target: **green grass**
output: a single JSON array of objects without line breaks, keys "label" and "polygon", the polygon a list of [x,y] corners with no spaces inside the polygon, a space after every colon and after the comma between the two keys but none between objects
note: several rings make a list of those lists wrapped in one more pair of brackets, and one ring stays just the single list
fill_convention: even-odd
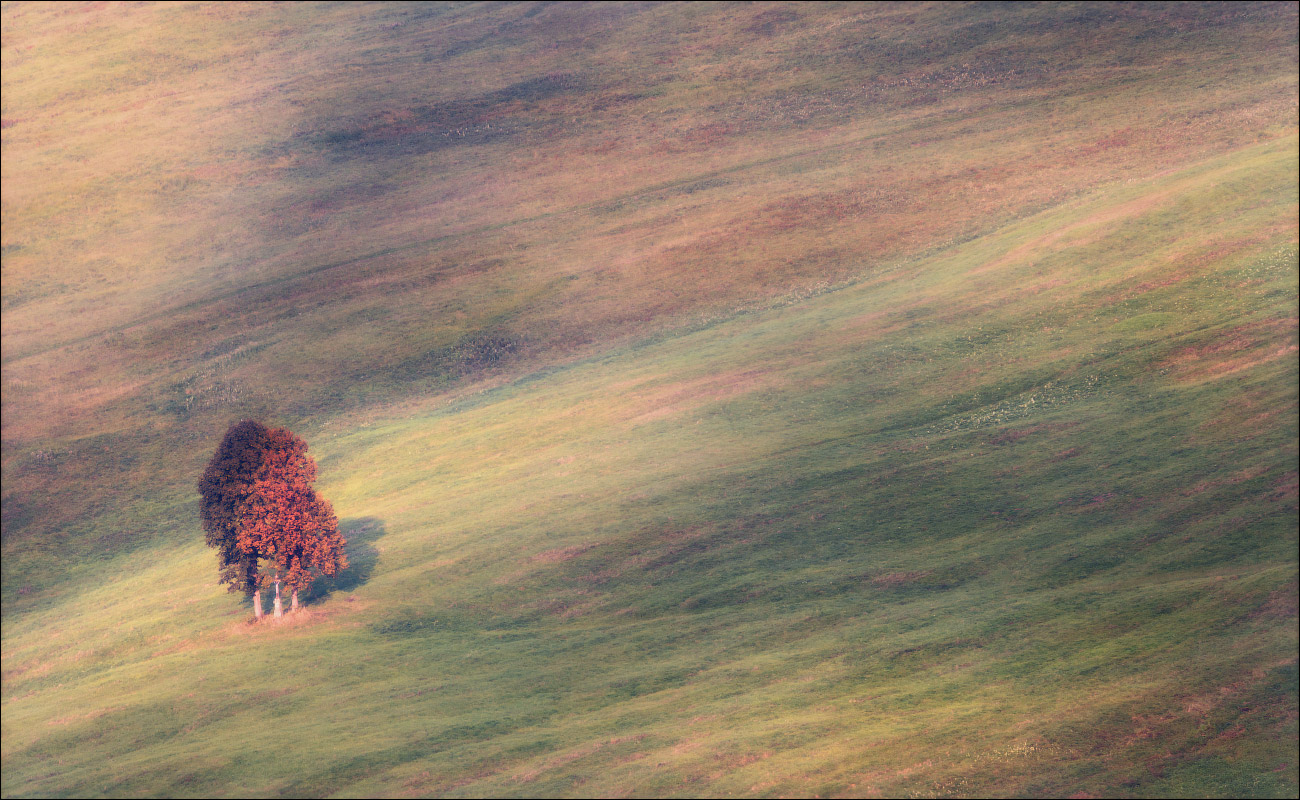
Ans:
[{"label": "green grass", "polygon": [[[71,14],[5,6],[5,153],[4,796],[699,796],[1294,796],[1296,789],[1297,178],[1293,6],[1251,6],[1240,16],[1198,6],[963,8],[326,6],[110,9]],[[355,564],[283,624],[249,625],[247,605],[221,591],[198,529],[193,482],[228,421],[246,413],[291,426],[309,440]],[[150,151],[91,121],[130,100],[149,110],[119,123],[170,144]],[[163,135],[215,113],[212,139]],[[165,86],[184,88],[185,110],[162,113]],[[121,52],[151,35],[174,51]],[[67,165],[56,184],[39,183],[45,165]]]}]

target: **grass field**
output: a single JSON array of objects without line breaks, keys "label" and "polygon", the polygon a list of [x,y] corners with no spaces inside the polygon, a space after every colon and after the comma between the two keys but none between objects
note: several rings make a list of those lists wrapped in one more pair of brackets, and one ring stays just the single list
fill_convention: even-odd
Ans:
[{"label": "grass field", "polygon": [[[1294,4],[1083,6],[203,4],[53,6],[4,4],[3,795],[8,796],[1295,796],[1297,776],[1297,10]],[[350,544],[352,566],[281,624],[251,625],[248,604],[222,590],[198,525],[195,481],[229,423],[247,415],[291,427],[308,441]]]}]

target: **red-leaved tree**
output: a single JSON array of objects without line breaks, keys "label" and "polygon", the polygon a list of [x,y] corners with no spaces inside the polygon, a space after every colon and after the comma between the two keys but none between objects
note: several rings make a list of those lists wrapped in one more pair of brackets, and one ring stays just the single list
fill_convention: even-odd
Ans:
[{"label": "red-leaved tree", "polygon": [[245,524],[242,511],[261,465],[269,431],[264,425],[252,420],[244,420],[231,426],[204,471],[198,485],[200,496],[200,513],[206,543],[218,551],[220,583],[228,585],[229,591],[241,591],[252,599],[256,618],[262,617],[259,559],[264,555],[259,550],[241,548],[238,538]]},{"label": "red-leaved tree", "polygon": [[286,538],[283,563],[286,567],[285,580],[292,592],[292,609],[297,610],[299,603],[299,592],[309,589],[317,572],[330,578],[349,566],[344,549],[347,542],[338,530],[338,521],[330,504],[314,494],[310,522],[296,538]]},{"label": "red-leaved tree", "polygon": [[347,566],[344,548],[346,542],[338,530],[337,518],[329,504],[317,496],[312,486],[316,476],[316,464],[307,453],[307,443],[286,429],[270,429],[265,436],[261,461],[249,490],[238,511],[242,523],[237,539],[237,548],[245,554],[258,554],[269,561],[275,588],[274,614],[278,617],[282,612],[280,585],[284,581],[292,591],[292,608],[298,608],[299,593],[310,586],[316,573],[332,576]]}]

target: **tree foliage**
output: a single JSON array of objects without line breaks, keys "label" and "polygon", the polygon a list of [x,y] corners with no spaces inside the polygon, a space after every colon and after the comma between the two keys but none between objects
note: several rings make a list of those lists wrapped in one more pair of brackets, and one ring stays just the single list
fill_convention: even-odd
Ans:
[{"label": "tree foliage", "polygon": [[229,583],[231,591],[255,592],[265,581],[264,567],[272,570],[276,581],[284,580],[295,593],[309,587],[317,573],[331,576],[348,566],[344,550],[346,542],[338,530],[338,520],[329,503],[316,495],[312,485],[316,476],[316,463],[307,453],[307,443],[285,428],[269,429],[256,421],[245,420],[230,427],[199,482],[201,515],[207,543],[218,551],[222,583]]},{"label": "tree foliage", "polygon": [[306,442],[286,429],[275,429],[268,432],[262,461],[249,492],[240,509],[240,516],[244,521],[238,540],[240,552],[258,553],[272,562],[277,573],[294,591],[305,590],[312,583],[315,570],[330,577],[348,565],[343,550],[345,542],[337,528],[337,518],[328,502],[318,497],[312,487],[316,474],[315,462],[307,454]]},{"label": "tree foliage", "polygon": [[269,431],[264,425],[252,420],[244,420],[231,426],[207,466],[199,482],[200,514],[206,543],[218,551],[220,583],[228,585],[229,591],[251,594],[259,587],[258,551],[240,548],[239,537],[244,524],[243,510],[262,460]]}]

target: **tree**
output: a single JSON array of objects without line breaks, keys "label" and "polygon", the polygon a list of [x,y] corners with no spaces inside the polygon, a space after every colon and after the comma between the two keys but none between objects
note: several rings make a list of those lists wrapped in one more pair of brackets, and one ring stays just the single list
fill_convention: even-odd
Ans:
[{"label": "tree", "polygon": [[296,610],[299,605],[299,592],[307,590],[314,580],[317,571],[326,576],[333,576],[349,565],[344,550],[346,541],[337,528],[337,518],[328,502],[313,494],[308,523],[300,529],[299,535],[292,539],[286,538],[283,560],[286,571],[285,581],[292,591],[292,609]]},{"label": "tree", "polygon": [[230,592],[241,591],[252,598],[255,616],[261,618],[261,578],[258,563],[263,554],[255,549],[240,548],[239,538],[244,525],[243,509],[262,462],[269,432],[265,426],[253,420],[244,420],[231,426],[207,466],[199,482],[200,514],[206,543],[218,551],[220,583],[227,584]]},{"label": "tree", "polygon": [[[285,581],[293,592],[292,609],[298,609],[300,592],[310,586],[316,574],[333,575],[348,565],[344,551],[346,542],[338,530],[337,519],[329,503],[316,495],[312,485],[317,473],[314,460],[307,454],[307,443],[285,428],[270,429],[251,419],[231,425],[199,482],[201,516],[207,543],[217,549],[222,582],[252,597],[256,618],[262,619],[261,590],[269,578],[275,584],[274,615],[282,616],[280,582]],[[263,572],[263,561],[271,571],[269,576]]]},{"label": "tree", "polygon": [[276,593],[274,602],[275,616],[282,615],[280,584],[285,581],[292,591],[292,609],[298,609],[299,592],[310,586],[317,571],[332,576],[348,565],[343,549],[346,543],[338,531],[337,518],[329,504],[317,496],[312,486],[316,473],[316,464],[307,453],[307,443],[286,429],[281,428],[267,431],[260,465],[238,511],[242,524],[237,537],[237,548],[245,554],[258,554],[271,562]]}]

